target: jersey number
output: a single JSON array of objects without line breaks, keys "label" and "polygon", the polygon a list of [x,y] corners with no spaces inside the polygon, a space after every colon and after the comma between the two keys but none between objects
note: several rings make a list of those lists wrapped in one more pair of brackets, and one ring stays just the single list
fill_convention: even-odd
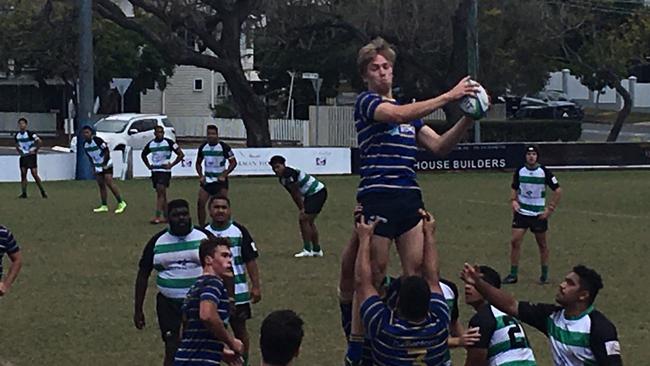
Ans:
[{"label": "jersey number", "polygon": [[506,316],[504,319],[504,324],[511,327],[508,332],[511,348],[526,348],[526,337],[520,325],[510,316]]}]

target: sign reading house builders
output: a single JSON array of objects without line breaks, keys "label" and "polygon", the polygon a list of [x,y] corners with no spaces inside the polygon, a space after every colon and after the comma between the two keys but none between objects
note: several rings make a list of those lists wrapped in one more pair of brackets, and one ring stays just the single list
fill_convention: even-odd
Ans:
[{"label": "sign reading house builders", "polygon": [[417,171],[461,170],[487,170],[512,169],[517,167],[524,163],[525,157],[525,145],[520,143],[509,144],[503,143],[488,143],[484,144],[459,144],[451,153],[444,157],[439,157],[428,151],[420,150],[417,155],[417,161],[415,166]]}]

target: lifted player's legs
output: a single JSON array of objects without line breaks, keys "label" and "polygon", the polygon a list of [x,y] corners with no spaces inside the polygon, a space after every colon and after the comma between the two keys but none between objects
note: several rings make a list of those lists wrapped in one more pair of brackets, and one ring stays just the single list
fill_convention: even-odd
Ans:
[{"label": "lifted player's legs", "polygon": [[548,272],[549,252],[549,248],[547,242],[546,232],[542,232],[540,233],[534,233],[535,237],[538,247],[540,255],[541,274],[539,279],[540,283],[544,284],[548,282]]},{"label": "lifted player's legs", "polygon": [[404,276],[420,275],[421,273],[424,236],[422,228],[422,222],[419,222],[418,224],[397,238],[396,243],[397,250],[399,255]]},{"label": "lifted player's legs", "polygon": [[520,258],[521,250],[523,239],[527,229],[515,228],[512,229],[511,246],[511,250],[510,257],[511,267],[510,274],[504,278],[503,283],[508,284],[516,283],[518,280],[518,266]]},{"label": "lifted player's legs", "polygon": [[371,242],[371,254],[370,252],[373,280],[373,284],[376,289],[379,289],[386,276],[389,259],[390,246],[392,242],[392,239],[377,235],[373,235]]}]

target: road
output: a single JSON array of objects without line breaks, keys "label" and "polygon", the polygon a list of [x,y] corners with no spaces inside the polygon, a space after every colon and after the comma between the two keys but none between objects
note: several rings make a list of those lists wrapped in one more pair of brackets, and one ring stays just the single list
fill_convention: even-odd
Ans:
[{"label": "road", "polygon": [[[624,125],[620,134],[617,140],[619,142],[650,142],[650,122],[641,122],[643,123],[628,124]],[[582,123],[582,133],[580,141],[595,142],[600,142],[605,141],[612,126],[608,124],[590,123]]]}]

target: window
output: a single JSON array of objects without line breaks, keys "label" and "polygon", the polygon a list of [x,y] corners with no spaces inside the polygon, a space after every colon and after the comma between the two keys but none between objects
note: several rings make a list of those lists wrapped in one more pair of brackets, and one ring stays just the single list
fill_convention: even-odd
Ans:
[{"label": "window", "polygon": [[172,123],[171,123],[169,119],[165,118],[163,120],[162,118],[163,125],[166,127],[174,128],[172,127],[174,127]]},{"label": "window", "polygon": [[147,119],[142,121],[144,126],[143,125],[144,130],[142,131],[149,131],[154,129],[157,125],[157,120],[153,119]]},{"label": "window", "polygon": [[228,96],[229,93],[227,85],[225,82],[221,82],[217,83],[217,91],[216,96],[219,97],[224,97]]},{"label": "window", "polygon": [[145,130],[145,124],[144,126],[145,121],[143,120],[139,120],[134,122],[133,122],[130,127],[130,131],[132,129],[138,130],[136,131],[141,132]]},{"label": "window", "polygon": [[193,90],[196,91],[202,91],[203,89],[203,79],[199,79],[201,78],[197,79],[194,79],[193,86]]}]

